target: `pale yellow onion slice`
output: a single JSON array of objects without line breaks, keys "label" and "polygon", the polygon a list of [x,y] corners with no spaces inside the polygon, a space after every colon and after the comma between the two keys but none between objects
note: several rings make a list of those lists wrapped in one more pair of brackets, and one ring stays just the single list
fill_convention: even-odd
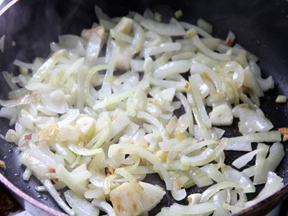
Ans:
[{"label": "pale yellow onion slice", "polygon": [[121,42],[131,43],[129,44],[131,44],[133,40],[133,37],[130,36],[121,32],[119,32],[113,29],[110,30],[110,35],[115,39]]},{"label": "pale yellow onion slice", "polygon": [[137,115],[137,117],[143,119],[152,124],[156,126],[160,131],[162,138],[163,142],[164,141],[168,140],[169,136],[168,136],[167,132],[163,126],[159,121],[158,119],[151,115],[145,112],[141,111],[139,111]]},{"label": "pale yellow onion slice", "polygon": [[[10,72],[3,71],[2,73],[3,77],[4,78],[6,82],[12,90],[14,90],[19,89],[19,88],[16,83],[13,83],[12,80],[12,76],[13,78],[12,74],[8,73]],[[1,42],[1,38],[0,40]]]},{"label": "pale yellow onion slice", "polygon": [[239,157],[232,162],[232,165],[239,169],[246,165],[260,150],[261,149],[257,149],[255,150],[250,152],[245,154],[246,155],[243,155]]},{"label": "pale yellow onion slice", "polygon": [[246,186],[246,187],[247,188],[243,189],[243,193],[254,193],[256,189],[249,177],[233,168],[229,166],[225,166],[225,171],[223,172],[228,180],[233,182],[237,182],[242,184]]},{"label": "pale yellow onion slice", "polygon": [[188,118],[188,122],[189,126],[188,125],[189,131],[189,132],[192,136],[194,133],[194,122],[192,114],[192,111],[189,103],[188,102],[188,101],[184,95],[182,93],[178,92],[177,91],[176,96],[181,102],[184,108]]},{"label": "pale yellow onion slice", "polygon": [[134,37],[132,41],[131,46],[130,48],[133,54],[136,53],[140,52],[143,47],[145,40],[145,33],[143,29],[140,25],[140,24],[134,21],[133,23]]},{"label": "pale yellow onion slice", "polygon": [[153,185],[143,182],[139,182],[140,186],[142,187],[142,191],[137,191],[134,186],[129,183],[123,183],[123,184],[110,192],[110,197],[112,204],[117,208],[114,208],[116,214],[120,216],[129,215],[137,215],[143,212],[147,212],[156,206],[161,200],[165,193],[162,188],[157,185]]},{"label": "pale yellow onion slice", "polygon": [[20,105],[29,104],[36,100],[37,95],[35,94],[30,94],[32,95],[28,94],[30,95],[20,96],[22,97],[18,98],[10,100],[0,100],[0,105],[4,107],[14,107]]},{"label": "pale yellow onion slice", "polygon": [[210,34],[201,28],[199,27],[186,22],[180,22],[180,23],[184,28],[189,30],[191,29],[195,29],[199,35],[204,36],[202,37],[208,38],[212,37]]},{"label": "pale yellow onion slice", "polygon": [[153,74],[154,77],[156,78],[160,78],[162,79],[174,74],[179,73],[183,73],[188,71],[192,64],[192,61],[190,60],[178,60],[180,61],[169,62],[166,64],[158,68]]},{"label": "pale yellow onion slice", "polygon": [[64,211],[68,214],[72,216],[75,215],[75,212],[66,205],[66,203],[62,200],[57,191],[54,187],[50,180],[41,180],[41,182],[45,187],[49,193],[50,193],[53,198]]},{"label": "pale yellow onion slice", "polygon": [[211,122],[206,111],[206,109],[201,97],[198,84],[194,76],[196,76],[197,75],[193,75],[189,77],[189,79],[190,85],[192,90],[193,98],[195,101],[196,106],[201,116],[202,120],[207,128],[211,128]]},{"label": "pale yellow onion slice", "polygon": [[152,20],[146,19],[140,22],[141,25],[149,30],[161,35],[170,36],[177,36],[184,35],[185,32],[183,27],[173,18],[172,17],[169,24],[160,23]]},{"label": "pale yellow onion slice", "polygon": [[215,149],[209,148],[209,147],[200,154],[195,156],[189,157],[183,155],[180,160],[184,165],[197,166],[201,166],[211,162],[212,161],[219,157],[226,145],[226,144],[225,140],[224,142],[220,142],[216,148]]},{"label": "pale yellow onion slice", "polygon": [[147,80],[143,80],[138,83],[140,84],[136,86],[130,90],[127,91],[119,94],[115,93],[111,95],[110,96],[105,98],[106,99],[97,104],[93,106],[93,109],[96,110],[108,105],[115,103],[118,103],[119,101],[127,99],[129,96],[133,95],[139,87],[143,89],[147,88],[148,84]]},{"label": "pale yellow onion slice", "polygon": [[49,70],[54,67],[57,62],[65,55],[67,54],[67,50],[60,50],[55,53],[46,61],[45,62],[37,71],[29,81],[28,85],[25,87],[29,89],[30,86],[34,86],[31,84],[35,83],[39,83],[42,82],[45,78]]},{"label": "pale yellow onion slice", "polygon": [[268,157],[265,160],[262,168],[258,169],[256,167],[255,172],[254,179],[253,183],[256,185],[261,184],[266,182],[268,173],[270,171],[274,172],[279,164],[283,158],[285,154],[283,147],[284,146],[280,143],[274,143],[270,148],[270,152]]},{"label": "pale yellow onion slice", "polygon": [[222,72],[227,75],[231,77],[234,83],[236,83],[237,88],[240,88],[243,84],[245,75],[243,67],[238,63],[235,61],[229,61],[231,62],[227,62],[223,68],[221,69],[221,73]]},{"label": "pale yellow onion slice", "polygon": [[201,18],[197,20],[197,26],[198,26],[202,29],[203,29],[210,34],[212,33],[213,26],[209,23],[203,19]]},{"label": "pale yellow onion slice", "polygon": [[249,63],[250,66],[252,71],[256,78],[261,88],[264,92],[274,88],[274,81],[272,77],[272,76],[267,77],[269,78],[264,79],[261,77],[261,73],[260,68],[257,64],[255,60],[250,60]]},{"label": "pale yellow onion slice", "polygon": [[197,63],[193,63],[190,69],[190,73],[191,75],[197,73],[201,74],[199,75],[204,75],[208,77],[214,84],[217,89],[218,92],[220,93],[222,90],[222,81],[218,74],[210,68],[207,66],[203,64]]},{"label": "pale yellow onion slice", "polygon": [[241,189],[246,189],[246,186],[240,183],[229,181],[224,181],[219,183],[218,183],[212,186],[205,190],[202,194],[201,201],[199,202],[203,203],[209,200],[210,198],[211,197],[220,190],[226,188],[233,187]]},{"label": "pale yellow onion slice", "polygon": [[99,71],[103,70],[108,68],[108,65],[99,65],[97,66],[96,66],[90,69],[86,78],[84,86],[84,93],[85,101],[91,106],[89,107],[93,107],[95,104],[95,98],[94,100],[90,94],[90,89],[89,91],[90,83],[91,79],[93,75]]},{"label": "pale yellow onion slice", "polygon": [[167,172],[159,160],[150,152],[144,148],[142,147],[131,144],[126,143],[122,144],[123,143],[119,144],[115,144],[110,146],[108,153],[108,157],[113,157],[114,155],[123,154],[135,154],[146,159],[150,162],[156,167],[156,171],[160,173],[164,180],[166,185],[167,190],[171,190],[171,185],[172,187],[171,181]]},{"label": "pale yellow onion slice", "polygon": [[221,54],[214,52],[210,49],[205,46],[201,41],[198,35],[197,35],[193,37],[192,36],[192,40],[194,44],[195,44],[198,49],[206,55],[216,60],[223,61],[228,61],[230,60],[230,56],[229,56],[225,54]]},{"label": "pale yellow onion slice", "polygon": [[70,143],[68,146],[69,149],[74,153],[78,155],[91,156],[98,154],[99,154],[103,151],[100,147],[100,150],[99,148],[95,149],[89,149],[77,146],[77,145]]},{"label": "pale yellow onion slice", "polygon": [[252,206],[268,197],[274,193],[278,191],[282,188],[284,184],[282,183],[283,179],[278,176],[274,173],[273,172],[269,172],[267,177],[267,181],[264,188],[262,190],[257,197],[253,200],[249,201],[246,203],[245,204],[245,208]]},{"label": "pale yellow onion slice", "polygon": [[252,142],[281,142],[281,134],[280,132],[275,130],[274,132],[272,129],[272,131],[257,133],[253,134],[249,134],[242,136],[228,138],[228,146],[230,143],[247,141]]},{"label": "pale yellow onion slice", "polygon": [[100,201],[96,199],[95,199],[91,202],[92,204],[92,205],[96,206],[96,207],[105,212],[110,216],[116,216],[115,212],[114,211],[112,206],[106,202],[101,200]]},{"label": "pale yellow onion slice", "polygon": [[64,192],[64,196],[66,200],[73,209],[77,215],[89,216],[92,215],[98,215],[99,213],[99,209],[93,206],[90,202],[83,198],[78,196],[71,190],[68,190]]},{"label": "pale yellow onion slice", "polygon": [[244,70],[244,76],[243,85],[249,88],[259,97],[265,96],[264,95],[264,94],[257,79],[253,73],[250,67],[251,66],[247,66]]},{"label": "pale yellow onion slice", "polygon": [[216,207],[213,203],[204,203],[188,205],[187,206],[183,205],[181,205],[176,203],[169,207],[169,210],[173,212],[171,215],[175,215],[175,214],[179,213],[182,215],[190,214],[192,211],[195,215],[196,214],[210,213],[217,208]]},{"label": "pale yellow onion slice", "polygon": [[20,153],[18,157],[21,163],[25,165],[25,166],[30,168],[37,177],[44,177],[47,172],[48,174],[48,166],[37,158],[29,154],[28,152],[24,151]]},{"label": "pale yellow onion slice", "polygon": [[62,164],[58,164],[56,170],[57,175],[58,173],[59,179],[59,180],[64,182],[70,189],[74,191],[77,195],[82,196],[83,196],[85,192],[87,189],[83,185],[72,178],[70,172],[68,172]]},{"label": "pale yellow onion slice", "polygon": [[150,47],[146,48],[144,52],[144,56],[148,55],[150,56],[158,54],[164,52],[173,51],[177,51],[181,49],[181,44],[179,43],[163,43],[158,46]]}]

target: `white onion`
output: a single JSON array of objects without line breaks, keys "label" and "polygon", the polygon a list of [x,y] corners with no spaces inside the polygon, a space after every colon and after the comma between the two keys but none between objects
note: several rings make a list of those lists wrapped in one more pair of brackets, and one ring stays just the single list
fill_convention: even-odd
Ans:
[{"label": "white onion", "polygon": [[198,49],[206,55],[216,60],[222,61],[226,61],[230,60],[230,57],[229,56],[225,54],[221,54],[214,52],[210,49],[205,46],[201,41],[197,35],[192,38],[193,43],[195,44]]},{"label": "white onion", "polygon": [[140,22],[141,25],[149,30],[161,35],[172,36],[177,36],[184,35],[185,32],[182,26],[173,18],[172,17],[169,24],[160,23],[152,20],[147,19]]},{"label": "white onion", "polygon": [[172,75],[176,73],[183,73],[188,71],[192,64],[193,63],[189,60],[178,60],[180,61],[170,62],[158,68],[154,73],[154,77],[158,78],[162,78],[162,79],[170,75]]}]

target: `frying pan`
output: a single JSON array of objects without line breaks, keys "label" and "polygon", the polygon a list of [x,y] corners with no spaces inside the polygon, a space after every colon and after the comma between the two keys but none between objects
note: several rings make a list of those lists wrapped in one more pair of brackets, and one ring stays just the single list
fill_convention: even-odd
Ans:
[{"label": "frying pan", "polygon": [[[263,78],[272,75],[275,81],[275,89],[270,91],[261,99],[262,109],[266,115],[272,122],[276,128],[288,126],[288,104],[278,104],[274,102],[278,94],[288,95],[288,60],[287,56],[288,50],[288,2],[283,0],[202,0],[176,0],[140,0],[136,1],[122,0],[104,0],[100,1],[84,0],[67,0],[63,1],[53,0],[48,1],[34,0],[20,0],[4,13],[0,18],[0,35],[6,34],[5,53],[0,52],[0,69],[18,74],[18,70],[12,63],[15,58],[25,62],[30,62],[37,56],[45,58],[49,53],[49,43],[57,40],[58,35],[65,34],[80,34],[83,28],[90,28],[93,21],[97,21],[93,6],[96,2],[111,17],[126,15],[130,9],[142,13],[148,7],[159,12],[165,17],[171,17],[176,10],[182,9],[184,15],[181,19],[195,24],[198,18],[202,18],[214,25],[213,36],[225,39],[229,30],[233,31],[236,35],[238,43],[259,57]],[[7,171],[1,170],[0,179],[7,187],[23,199],[53,215],[65,215],[48,193],[37,193],[33,187],[40,184],[34,176],[29,182],[23,181],[21,174],[25,168],[17,159],[19,152],[13,143],[1,140],[0,160],[6,161]],[[237,214],[238,215],[263,215],[268,213],[285,199],[288,195],[288,153],[275,172],[284,179],[284,188],[269,198],[256,205]],[[149,215],[155,215],[164,206],[172,205],[173,201],[168,193],[163,200]],[[0,99],[7,99],[7,95],[10,90],[1,75],[0,78],[1,89]],[[0,118],[0,133],[4,135],[9,128],[7,120]],[[164,186],[157,175],[149,175],[147,181]],[[230,152],[225,159],[228,164],[242,153]],[[187,193],[204,191],[193,186]],[[234,129],[228,131],[225,135],[230,136],[236,133]],[[287,143],[284,143],[286,153],[288,149]],[[12,46],[12,41],[16,41],[16,46]],[[187,203],[187,199],[181,203]],[[262,188],[257,188],[258,192]]]}]

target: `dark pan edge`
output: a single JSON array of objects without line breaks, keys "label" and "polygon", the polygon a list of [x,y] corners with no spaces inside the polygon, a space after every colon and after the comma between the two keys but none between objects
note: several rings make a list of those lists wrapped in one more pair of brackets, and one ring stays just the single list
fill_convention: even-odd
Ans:
[{"label": "dark pan edge", "polygon": [[[247,216],[252,214],[253,215],[264,215],[270,212],[280,204],[288,195],[288,184],[286,184],[283,188],[267,198],[258,203],[257,204],[250,207],[232,215],[233,216]],[[68,215],[62,212],[56,210],[36,200],[25,193],[18,188],[13,184],[5,177],[0,173],[0,182],[1,182],[11,191],[19,197],[23,199],[31,204],[36,207],[50,214],[57,216],[68,216]],[[263,206],[265,206],[264,210]]]},{"label": "dark pan edge", "polygon": [[[288,195],[288,184],[285,184],[283,188],[267,198],[256,204],[237,213],[233,214],[233,216],[260,215],[265,215],[272,211],[274,209],[283,202],[283,201]],[[264,209],[263,207],[264,205]]]},{"label": "dark pan edge", "polygon": [[18,188],[5,177],[0,173],[0,182],[1,182],[11,191],[17,196],[21,198],[34,206],[50,214],[57,216],[68,216],[68,215],[62,212],[56,210],[36,200],[25,193]]}]

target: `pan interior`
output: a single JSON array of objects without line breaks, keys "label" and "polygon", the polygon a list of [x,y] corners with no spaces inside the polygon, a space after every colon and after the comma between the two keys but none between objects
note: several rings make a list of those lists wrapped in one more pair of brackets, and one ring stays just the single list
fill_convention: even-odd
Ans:
[{"label": "pan interior", "polygon": [[[273,76],[275,83],[275,89],[270,91],[261,99],[262,109],[275,128],[286,127],[288,121],[287,104],[276,104],[275,100],[278,94],[288,95],[288,61],[287,57],[288,49],[287,37],[288,31],[288,2],[279,0],[233,1],[228,0],[216,1],[209,0],[195,1],[182,0],[176,1],[146,0],[134,1],[122,0],[124,1],[103,0],[96,3],[112,17],[126,15],[129,10],[133,10],[142,13],[146,7],[150,7],[152,11],[157,11],[168,16],[172,16],[174,11],[182,9],[184,16],[180,19],[195,24],[198,18],[202,18],[213,24],[213,36],[225,39],[229,30],[233,31],[237,38],[237,42],[257,56],[260,60],[260,65],[263,77]],[[37,56],[45,58],[49,53],[49,43],[57,40],[58,35],[65,34],[80,34],[83,28],[90,28],[93,21],[97,21],[93,5],[95,1],[70,0],[62,1],[45,1],[21,0],[6,12],[0,19],[0,35],[6,34],[5,52],[0,54],[0,63],[1,71],[6,71],[18,73],[18,69],[12,64],[15,58],[25,62],[30,62]],[[57,210],[62,211],[48,193],[39,193],[33,188],[41,183],[33,176],[29,182],[23,181],[22,174],[25,168],[19,161],[17,157],[19,152],[14,144],[1,140],[0,159],[6,161],[7,171],[1,170],[5,177],[27,194],[48,206]],[[283,178],[284,184],[288,183],[287,165],[288,161],[288,154],[277,168],[277,174]],[[0,99],[7,99],[7,95],[10,90],[1,75],[0,80],[2,87],[0,94]],[[9,128],[7,120],[0,118],[0,133],[4,135]],[[153,214],[160,210],[162,206],[170,205],[174,200],[165,197]],[[150,175],[148,181],[164,186],[157,175]],[[228,164],[238,155],[233,151],[226,159]],[[199,192],[196,187],[187,192]],[[11,45],[13,41],[17,42],[15,47]],[[234,129],[229,133],[234,134]],[[285,147],[287,152],[287,144]]]}]

